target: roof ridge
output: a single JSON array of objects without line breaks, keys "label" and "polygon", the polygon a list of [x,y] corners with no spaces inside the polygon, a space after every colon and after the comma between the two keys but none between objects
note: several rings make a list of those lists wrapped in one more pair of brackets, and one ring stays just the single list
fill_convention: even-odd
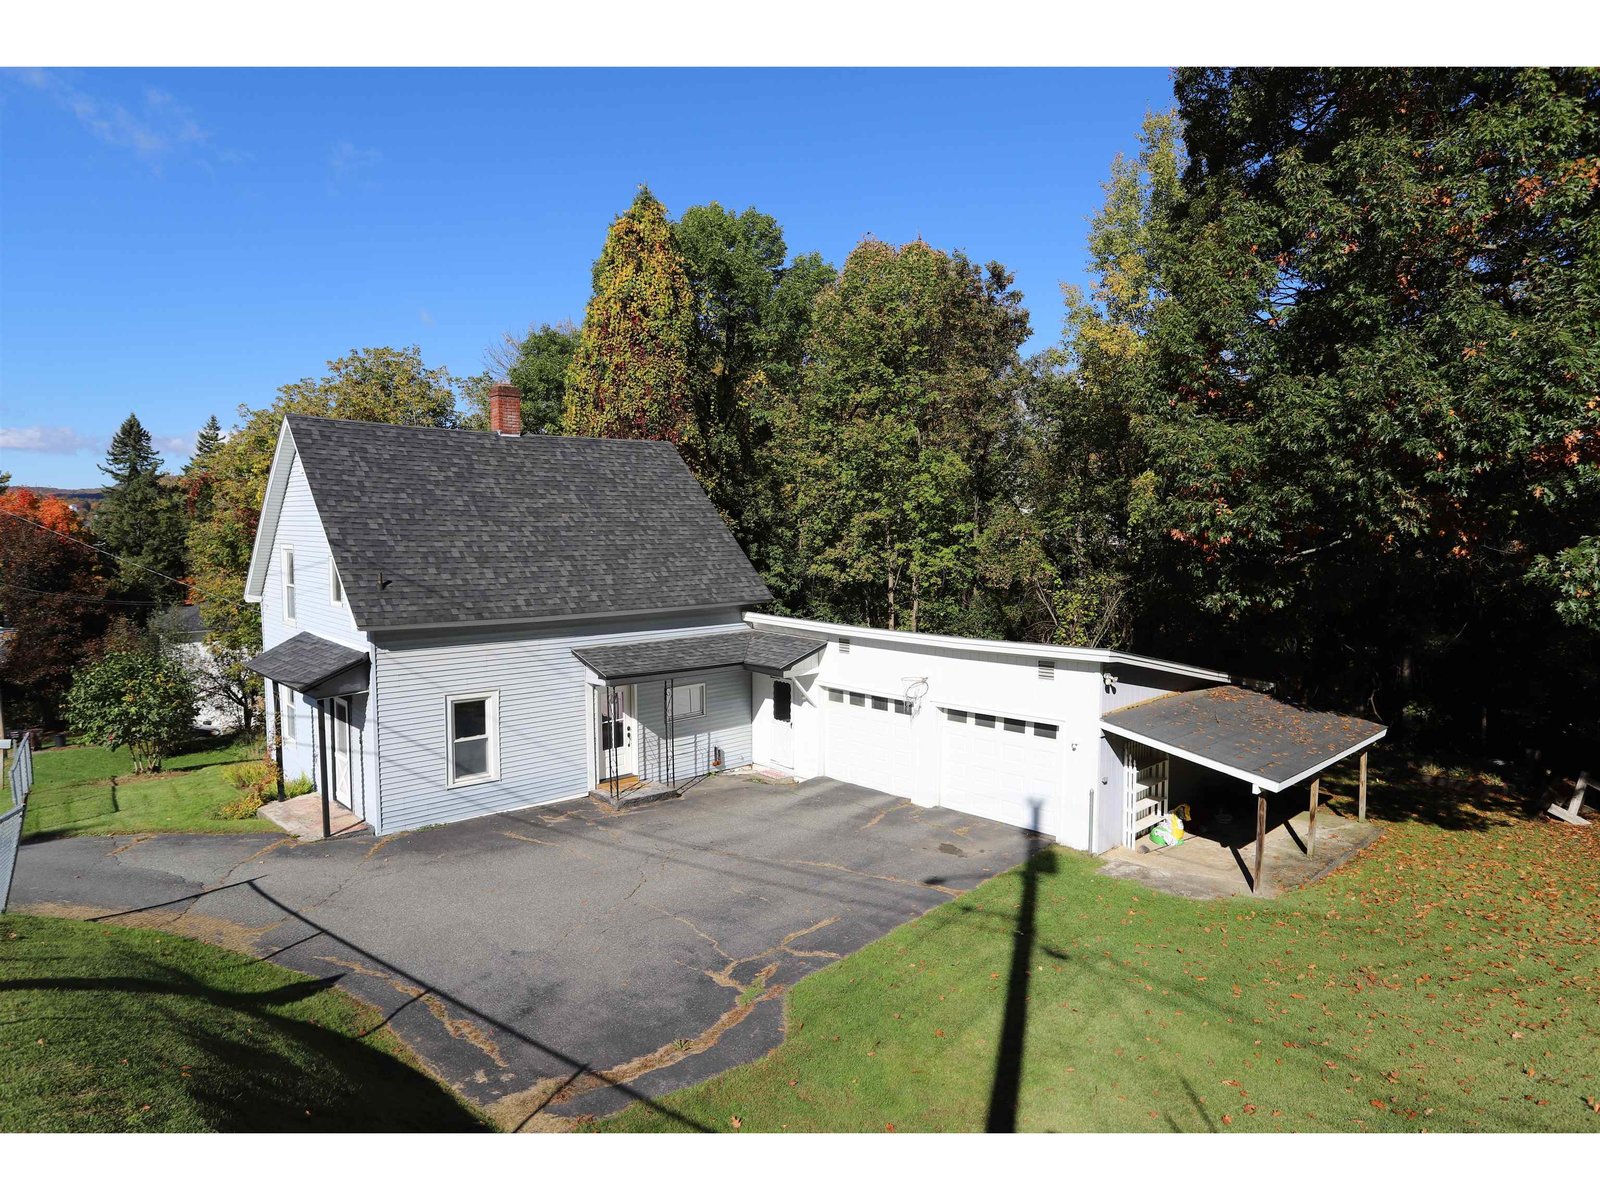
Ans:
[{"label": "roof ridge", "polygon": [[[300,422],[307,421],[337,425],[366,426],[386,429],[447,434],[464,434],[488,437],[500,437],[493,430],[429,425],[420,425],[294,412],[284,413],[284,421]],[[507,442],[548,441],[599,443],[622,445],[672,446],[676,450],[676,444],[662,438],[612,438],[583,435],[526,433],[501,439]]]}]

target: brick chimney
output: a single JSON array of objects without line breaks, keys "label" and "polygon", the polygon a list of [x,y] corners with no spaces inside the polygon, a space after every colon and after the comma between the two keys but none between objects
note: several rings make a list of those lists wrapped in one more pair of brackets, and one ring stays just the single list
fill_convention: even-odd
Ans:
[{"label": "brick chimney", "polygon": [[520,389],[516,385],[508,383],[495,383],[489,388],[489,423],[492,431],[503,436],[520,436],[522,432],[521,399]]}]

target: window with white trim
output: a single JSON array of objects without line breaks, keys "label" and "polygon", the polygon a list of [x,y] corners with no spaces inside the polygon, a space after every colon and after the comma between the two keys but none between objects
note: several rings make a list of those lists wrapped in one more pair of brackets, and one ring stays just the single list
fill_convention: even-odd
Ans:
[{"label": "window with white trim", "polygon": [[330,557],[329,564],[330,602],[336,607],[344,605],[344,592],[337,566]]},{"label": "window with white trim", "polygon": [[281,708],[281,738],[286,743],[293,743],[297,741],[297,730],[295,693],[287,692]]},{"label": "window with white trim", "polygon": [[499,775],[499,747],[498,692],[447,697],[447,782],[451,787],[495,780]]},{"label": "window with white trim", "polygon": [[284,622],[293,624],[296,620],[296,588],[294,551],[292,546],[284,546],[281,551],[282,597]]},{"label": "window with white trim", "polygon": [[672,690],[672,711],[674,719],[703,715],[705,710],[705,683],[694,683],[674,686]]}]

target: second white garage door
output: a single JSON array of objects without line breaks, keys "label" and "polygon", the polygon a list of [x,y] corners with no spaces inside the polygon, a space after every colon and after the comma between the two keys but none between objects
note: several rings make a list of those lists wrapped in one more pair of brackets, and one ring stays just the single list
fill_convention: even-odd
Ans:
[{"label": "second white garage door", "polygon": [[915,776],[915,753],[911,719],[904,699],[831,688],[827,690],[825,773],[830,777],[901,797],[910,797]]},{"label": "second white garage door", "polygon": [[941,726],[940,781],[939,802],[942,806],[1018,826],[1055,834],[1059,826],[1063,781],[1063,762],[1058,725],[953,709],[945,709]]}]

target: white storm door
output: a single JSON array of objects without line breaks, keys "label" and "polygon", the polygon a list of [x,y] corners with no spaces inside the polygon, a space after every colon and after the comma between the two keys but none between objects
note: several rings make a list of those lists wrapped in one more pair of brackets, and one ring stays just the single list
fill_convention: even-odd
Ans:
[{"label": "white storm door", "polygon": [[339,696],[332,701],[335,800],[353,811],[358,811],[353,797],[350,743],[350,700]]},{"label": "white storm door", "polygon": [[636,696],[634,686],[628,685],[615,688],[602,688],[599,694],[602,711],[600,716],[601,754],[600,778],[604,779],[637,774]]}]

